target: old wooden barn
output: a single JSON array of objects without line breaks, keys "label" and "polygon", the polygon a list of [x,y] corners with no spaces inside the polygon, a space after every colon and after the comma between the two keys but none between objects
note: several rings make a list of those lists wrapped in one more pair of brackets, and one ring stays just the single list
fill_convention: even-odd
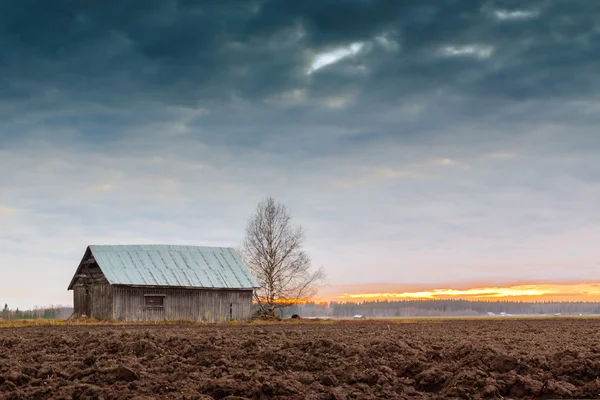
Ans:
[{"label": "old wooden barn", "polygon": [[77,317],[85,316],[101,320],[126,321],[186,321],[219,322],[231,320],[246,321],[251,320],[253,291],[259,285],[233,248],[162,245],[88,246],[68,289],[74,291],[74,312]]}]

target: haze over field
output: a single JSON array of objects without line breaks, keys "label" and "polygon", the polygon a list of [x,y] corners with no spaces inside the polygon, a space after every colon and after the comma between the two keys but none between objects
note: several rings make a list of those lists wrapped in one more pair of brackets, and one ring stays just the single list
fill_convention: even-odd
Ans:
[{"label": "haze over field", "polygon": [[581,300],[600,300],[600,261],[597,242],[600,237],[600,134],[600,2],[586,0],[474,1],[424,1],[370,0],[281,2],[156,0],[140,2],[62,2],[6,0],[0,18],[0,302],[15,307],[72,303],[66,288],[88,244],[150,243],[239,246],[249,217],[260,199],[269,194],[289,207],[296,222],[305,227],[307,250],[316,265],[324,267],[328,281],[320,296],[328,300],[458,297]]}]

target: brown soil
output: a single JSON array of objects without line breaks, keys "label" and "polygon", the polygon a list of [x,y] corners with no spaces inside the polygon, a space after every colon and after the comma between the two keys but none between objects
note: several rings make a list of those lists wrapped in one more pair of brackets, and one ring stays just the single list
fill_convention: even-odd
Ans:
[{"label": "brown soil", "polygon": [[335,323],[316,323],[216,326],[91,326],[0,329],[0,399],[126,399],[159,398],[182,399],[301,399],[446,398],[597,398],[600,393],[600,319],[558,319],[552,320],[457,320],[410,323],[389,323],[378,321],[351,321]]}]

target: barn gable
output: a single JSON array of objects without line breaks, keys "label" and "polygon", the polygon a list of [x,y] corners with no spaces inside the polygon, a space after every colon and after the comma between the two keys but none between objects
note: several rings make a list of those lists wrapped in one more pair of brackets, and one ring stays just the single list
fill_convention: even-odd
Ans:
[{"label": "barn gable", "polygon": [[224,289],[241,289],[250,290],[260,286],[233,248],[190,246],[160,245],[132,245],[104,246],[90,245],[87,250],[69,286],[69,291],[81,279],[89,277],[95,283],[107,283],[113,285]]},{"label": "barn gable", "polygon": [[79,283],[94,284],[110,284],[93,256],[89,247],[88,247],[69,285],[68,290],[72,290],[75,285]]}]

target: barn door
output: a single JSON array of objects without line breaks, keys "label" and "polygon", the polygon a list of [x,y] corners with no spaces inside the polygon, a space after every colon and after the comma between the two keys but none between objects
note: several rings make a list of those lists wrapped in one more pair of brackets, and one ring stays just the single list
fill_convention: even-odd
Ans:
[{"label": "barn door", "polygon": [[230,321],[234,319],[237,320],[239,319],[238,314],[238,304],[236,303],[230,303],[229,306],[228,320],[230,320]]},{"label": "barn door", "polygon": [[85,317],[91,318],[91,298],[90,291],[88,287],[85,287],[83,293],[84,298],[83,299],[83,314],[87,316]]}]

